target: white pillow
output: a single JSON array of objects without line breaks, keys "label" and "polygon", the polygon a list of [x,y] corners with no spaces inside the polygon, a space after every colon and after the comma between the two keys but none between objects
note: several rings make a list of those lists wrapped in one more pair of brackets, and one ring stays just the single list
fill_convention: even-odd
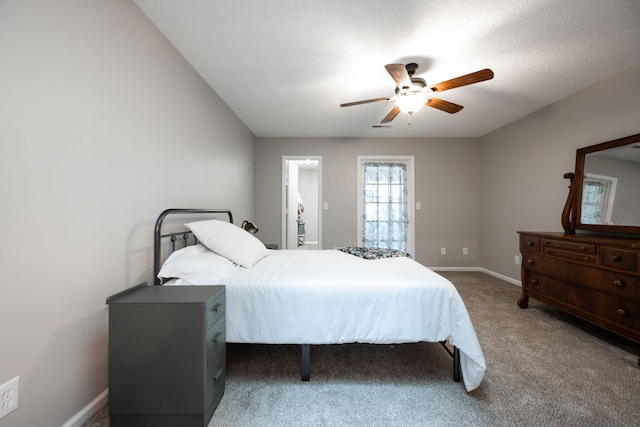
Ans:
[{"label": "white pillow", "polygon": [[199,243],[198,245],[190,246],[183,248],[174,252],[167,258],[158,274],[158,278],[177,278],[182,279],[194,285],[214,285],[219,284],[222,280],[236,272],[239,267],[230,260],[211,251]]},{"label": "white pillow", "polygon": [[214,219],[185,224],[194,234],[201,243],[214,252],[225,257],[239,265],[247,268],[251,267],[262,258],[268,255],[268,250],[262,242],[251,234],[239,227],[229,222]]}]

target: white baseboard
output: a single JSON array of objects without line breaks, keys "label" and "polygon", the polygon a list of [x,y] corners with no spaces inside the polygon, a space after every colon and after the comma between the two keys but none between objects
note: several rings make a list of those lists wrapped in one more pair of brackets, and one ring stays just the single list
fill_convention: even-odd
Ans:
[{"label": "white baseboard", "polygon": [[517,279],[514,279],[481,267],[428,267],[434,271],[463,271],[482,272],[510,283],[517,286],[521,287],[521,281]]},{"label": "white baseboard", "polygon": [[77,413],[65,423],[64,423],[62,427],[81,427],[84,422],[88,420],[88,419],[108,402],[108,389],[106,389],[102,392],[88,404]]}]

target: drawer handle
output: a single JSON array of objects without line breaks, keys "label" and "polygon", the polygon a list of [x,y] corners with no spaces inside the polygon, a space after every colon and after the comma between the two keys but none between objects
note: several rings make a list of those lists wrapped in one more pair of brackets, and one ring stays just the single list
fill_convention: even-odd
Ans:
[{"label": "drawer handle", "polygon": [[534,264],[534,260],[532,259],[527,259],[527,263],[530,264]]},{"label": "drawer handle", "polygon": [[534,246],[534,242],[530,241],[527,241],[526,244],[528,246]]},{"label": "drawer handle", "polygon": [[537,279],[533,279],[532,278],[531,283],[535,285],[538,284],[538,280]]},{"label": "drawer handle", "polygon": [[587,256],[585,256],[584,259],[586,261],[588,261],[590,258]]},{"label": "drawer handle", "polygon": [[544,252],[546,253],[550,253],[553,251],[550,249],[545,249]]},{"label": "drawer handle", "polygon": [[218,310],[224,305],[221,303],[219,303],[214,306],[213,305],[212,311],[217,312],[218,312]]},{"label": "drawer handle", "polygon": [[217,343],[219,339],[223,334],[223,332],[219,332],[213,337],[212,342]]},{"label": "drawer handle", "polygon": [[621,257],[617,255],[613,255],[612,257],[611,255],[611,260],[614,261],[620,261],[621,259]]},{"label": "drawer handle", "polygon": [[214,376],[213,379],[214,381],[218,381],[222,375],[223,373],[223,369],[221,366],[221,369],[220,367]]},{"label": "drawer handle", "polygon": [[613,284],[617,287],[619,288],[623,288],[625,285],[625,283],[623,281],[619,280],[614,280]]},{"label": "drawer handle", "polygon": [[584,246],[582,246],[581,249],[582,250],[584,251],[588,249],[588,247]]},{"label": "drawer handle", "polygon": [[627,311],[621,308],[620,307],[617,311],[618,315],[623,316],[625,316],[627,313]]}]

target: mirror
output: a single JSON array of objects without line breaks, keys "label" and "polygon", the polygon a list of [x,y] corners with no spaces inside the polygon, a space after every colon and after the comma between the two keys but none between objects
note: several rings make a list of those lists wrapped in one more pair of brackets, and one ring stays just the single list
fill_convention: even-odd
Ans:
[{"label": "mirror", "polygon": [[576,170],[572,189],[574,193],[572,222],[575,229],[593,231],[632,234],[640,234],[640,134],[579,149],[576,155]]},{"label": "mirror", "polygon": [[321,175],[322,169],[320,156],[283,156],[283,186],[282,209],[282,249],[313,249],[317,250],[322,248],[321,237],[321,214],[320,203],[322,199],[321,184],[322,180]]}]

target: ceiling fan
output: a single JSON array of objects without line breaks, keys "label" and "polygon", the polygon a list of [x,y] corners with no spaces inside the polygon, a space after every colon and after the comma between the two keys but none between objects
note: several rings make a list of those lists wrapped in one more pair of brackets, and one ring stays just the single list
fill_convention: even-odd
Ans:
[{"label": "ceiling fan", "polygon": [[390,123],[401,111],[408,113],[409,117],[425,105],[452,114],[456,113],[463,109],[463,106],[431,96],[435,93],[492,79],[495,75],[491,69],[485,69],[438,83],[428,88],[425,79],[413,77],[418,67],[416,63],[404,64],[387,64],[385,68],[396,83],[395,96],[378,98],[340,104],[343,107],[393,100],[397,102],[393,108],[383,119],[380,123]]}]

